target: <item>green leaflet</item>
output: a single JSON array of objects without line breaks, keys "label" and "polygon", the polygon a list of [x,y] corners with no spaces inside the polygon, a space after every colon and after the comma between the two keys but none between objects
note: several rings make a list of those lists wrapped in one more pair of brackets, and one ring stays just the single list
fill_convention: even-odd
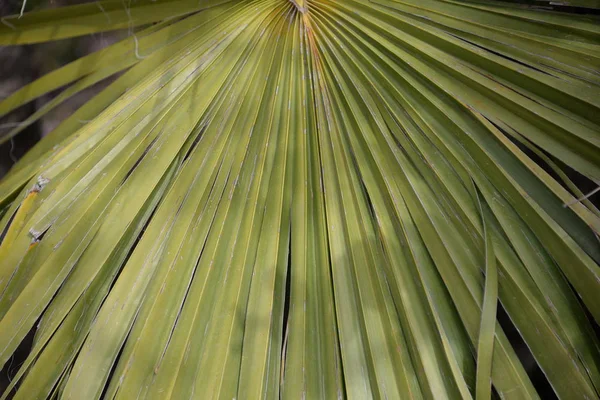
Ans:
[{"label": "green leaflet", "polygon": [[486,222],[486,216],[487,210],[480,202],[480,209],[482,217],[483,230],[485,239],[485,279],[484,296],[482,308],[482,313],[477,350],[477,368],[476,399],[491,399],[491,374],[496,313],[498,290],[498,280],[497,275],[496,260],[490,228]]}]

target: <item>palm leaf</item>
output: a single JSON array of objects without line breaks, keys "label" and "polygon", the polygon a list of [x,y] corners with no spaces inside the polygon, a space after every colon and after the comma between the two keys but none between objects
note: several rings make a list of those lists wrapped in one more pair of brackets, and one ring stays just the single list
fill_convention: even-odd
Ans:
[{"label": "palm leaf", "polygon": [[[19,399],[246,398],[477,398],[536,398],[540,396],[504,329],[514,324],[558,398],[596,398],[600,393],[600,346],[593,326],[600,321],[600,212],[572,180],[574,176],[600,183],[600,25],[594,17],[540,11],[495,1],[411,0],[211,1],[163,0],[125,4],[115,0],[6,17],[0,32],[2,45],[32,43],[115,29],[143,27],[136,35],[58,69],[21,89],[0,103],[1,116],[50,91],[66,87],[58,97],[2,139],[6,141],[59,103],[110,75],[125,72],[42,140],[0,182],[2,242],[0,246],[0,362],[6,364],[29,331],[36,329],[32,348],[4,395]],[[497,316],[499,303],[511,322]]]}]

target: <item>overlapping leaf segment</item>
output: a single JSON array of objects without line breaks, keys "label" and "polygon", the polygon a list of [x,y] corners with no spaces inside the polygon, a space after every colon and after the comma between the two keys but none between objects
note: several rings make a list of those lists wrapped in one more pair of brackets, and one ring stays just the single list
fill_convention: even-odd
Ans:
[{"label": "overlapping leaf segment", "polygon": [[64,122],[21,160],[0,184],[3,240],[0,250],[0,362],[6,364],[26,334],[37,325],[32,351],[11,384],[18,384],[17,400],[60,396],[66,399],[308,398],[400,399],[489,398],[493,389],[505,399],[532,399],[539,396],[495,316],[498,299],[525,341],[556,393],[564,399],[595,399],[600,388],[600,353],[590,320],[600,321],[600,213],[566,177],[566,166],[597,183],[600,177],[600,24],[586,18],[525,10],[496,3],[406,0],[318,0],[300,4],[282,0],[257,0],[213,4],[182,1],[103,2],[4,19],[0,42],[6,45],[36,42],[161,21],[116,44],[50,73],[0,103],[2,114],[46,92],[71,83],[56,99],[3,139],[12,136],[69,96],[119,71],[127,71]]}]

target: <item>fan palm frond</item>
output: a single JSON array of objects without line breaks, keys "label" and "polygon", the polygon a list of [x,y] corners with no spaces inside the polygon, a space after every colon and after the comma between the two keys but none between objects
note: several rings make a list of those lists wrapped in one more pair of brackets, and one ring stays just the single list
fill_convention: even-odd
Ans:
[{"label": "fan palm frond", "polygon": [[0,45],[26,44],[124,28],[139,29],[126,39],[62,67],[19,90],[0,103],[1,116],[50,91],[65,88],[57,97],[0,140],[6,141],[72,95],[116,73],[123,73],[36,145],[0,183],[2,242],[0,248],[0,363],[5,364],[35,325],[34,344],[3,398],[16,389],[15,399],[83,399],[286,398],[487,399],[532,399],[540,396],[496,316],[501,303],[555,392],[562,399],[593,399],[600,393],[600,349],[592,326],[600,320],[600,212],[572,180],[573,173],[600,183],[600,25],[594,17],[538,11],[495,1],[413,0],[238,0],[139,0],[130,4],[110,0],[7,17],[0,29]]}]

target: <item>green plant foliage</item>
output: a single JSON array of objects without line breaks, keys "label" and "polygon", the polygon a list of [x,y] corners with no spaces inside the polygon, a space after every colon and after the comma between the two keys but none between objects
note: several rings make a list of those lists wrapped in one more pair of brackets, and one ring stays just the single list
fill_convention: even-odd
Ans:
[{"label": "green plant foliage", "polygon": [[600,321],[600,212],[571,180],[569,170],[600,183],[600,23],[591,17],[531,10],[508,2],[440,0],[246,0],[236,1],[142,0],[128,4],[112,0],[6,17],[0,31],[0,45],[26,44],[136,26],[136,35],[62,67],[21,89],[0,103],[2,115],[50,91],[66,87],[55,99],[3,138],[4,142],[69,97],[115,73],[123,73],[34,147],[0,183],[0,364],[6,364],[28,332],[35,326],[34,345],[3,398],[17,388],[15,399],[277,399],[491,399],[533,399],[539,396],[496,316],[501,303],[557,395],[563,399],[595,399],[600,392],[600,348],[591,323]]}]

